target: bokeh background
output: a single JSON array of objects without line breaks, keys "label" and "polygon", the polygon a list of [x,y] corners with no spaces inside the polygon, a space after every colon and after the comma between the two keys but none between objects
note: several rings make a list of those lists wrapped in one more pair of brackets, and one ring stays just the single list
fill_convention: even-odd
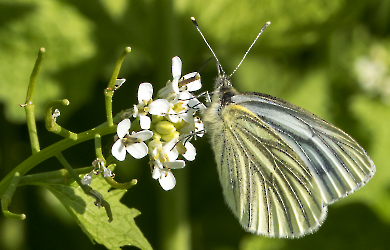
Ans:
[{"label": "bokeh background", "polygon": [[[103,91],[111,75],[116,59],[126,46],[132,46],[132,51],[125,60],[119,76],[128,80],[115,94],[113,106],[115,113],[136,103],[137,84],[150,81],[157,90],[171,78],[171,57],[178,55],[183,60],[183,73],[199,70],[212,55],[191,22],[190,17],[195,15],[201,29],[219,58],[226,72],[232,72],[263,25],[268,21],[273,22],[265,31],[232,79],[234,86],[240,91],[256,91],[279,97],[302,107],[343,129],[358,141],[370,155],[377,167],[377,173],[364,188],[330,206],[328,218],[318,232],[300,239],[270,239],[245,233],[224,203],[212,152],[206,138],[193,142],[198,152],[196,160],[188,164],[184,170],[175,170],[177,185],[172,191],[165,192],[151,176],[147,159],[135,161],[129,158],[117,166],[115,178],[122,182],[136,177],[140,183],[128,190],[122,202],[141,211],[136,221],[145,236],[155,249],[169,249],[169,239],[181,239],[182,249],[216,250],[286,249],[388,249],[390,229],[390,170],[389,166],[390,138],[390,0],[297,0],[249,1],[221,0],[207,1],[127,0],[1,1],[0,6],[0,174],[1,178],[31,154],[23,109],[18,105],[24,103],[30,74],[40,47],[46,47],[46,54],[37,83],[34,99],[42,148],[60,140],[58,136],[45,131],[42,119],[44,106],[49,100],[67,98],[71,106],[60,108],[59,124],[75,132],[82,132],[104,122],[105,116]],[[17,190],[10,209],[27,215],[26,221],[16,221],[0,217],[0,249],[104,249],[103,245],[92,245],[87,237],[50,193],[42,188],[26,186]],[[63,152],[74,167],[89,166],[94,158],[93,143],[87,142]],[[201,71],[203,90],[211,91],[217,71],[212,59]],[[33,168],[32,173],[60,169],[60,164],[53,159]],[[103,139],[107,156],[113,142],[112,135]],[[178,219],[179,225],[171,226]]]}]

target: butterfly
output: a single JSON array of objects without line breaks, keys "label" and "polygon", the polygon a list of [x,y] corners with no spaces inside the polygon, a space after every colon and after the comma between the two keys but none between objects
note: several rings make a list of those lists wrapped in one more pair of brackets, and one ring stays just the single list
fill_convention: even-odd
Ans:
[{"label": "butterfly", "polygon": [[[226,202],[245,230],[254,233],[271,237],[289,238],[300,237],[317,231],[327,216],[327,206],[365,185],[375,172],[375,165],[366,152],[353,138],[340,129],[300,107],[276,97],[259,93],[240,93],[231,85],[230,76],[226,75],[214,53],[193,19],[195,25],[217,61],[219,72],[211,98],[211,103],[202,114],[204,124],[214,153],[220,180]],[[271,23],[267,22],[250,47],[239,65],[262,32]]]}]

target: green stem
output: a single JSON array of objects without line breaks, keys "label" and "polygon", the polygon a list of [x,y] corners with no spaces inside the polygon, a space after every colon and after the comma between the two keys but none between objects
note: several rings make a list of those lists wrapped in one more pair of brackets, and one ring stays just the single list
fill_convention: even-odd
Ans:
[{"label": "green stem", "polygon": [[32,102],[33,94],[35,87],[36,79],[39,72],[42,61],[44,57],[45,50],[44,48],[40,48],[38,53],[38,57],[36,61],[31,75],[27,94],[26,99],[26,104]]},{"label": "green stem", "polygon": [[[100,170],[102,174],[102,176],[108,184],[117,189],[126,189],[126,190],[133,186],[137,184],[137,180],[135,179],[129,182],[124,183],[120,183],[116,182],[112,176],[104,176],[104,166],[106,165],[106,161],[102,153],[101,144],[101,137],[98,133],[95,136],[95,150],[96,156],[99,161],[101,161],[102,162],[98,163],[100,166]],[[115,168],[115,164],[112,164],[107,167],[108,168],[112,167],[112,169]]]},{"label": "green stem", "polygon": [[101,137],[100,134],[96,134],[94,139],[95,145],[95,151],[96,157],[105,163],[105,159],[102,153],[101,141]]},{"label": "green stem", "polygon": [[133,179],[132,181],[123,183],[119,183],[115,181],[112,177],[104,177],[105,180],[108,184],[114,188],[118,189],[122,189],[126,190],[137,184],[137,179]]},{"label": "green stem", "polygon": [[56,117],[53,116],[53,107],[59,105],[69,105],[69,101],[66,99],[62,99],[64,100],[58,100],[49,102],[46,106],[45,111],[45,125],[47,130],[54,133],[64,137],[67,138],[71,138],[69,139],[76,140],[77,138],[77,134],[67,130],[56,123]]},{"label": "green stem", "polygon": [[114,70],[107,87],[104,91],[105,99],[106,114],[107,118],[107,123],[109,126],[113,125],[112,110],[112,99],[115,89],[115,83],[119,73],[121,66],[126,55],[131,51],[131,47],[126,47],[124,51],[119,57],[115,65],[115,66]]},{"label": "green stem", "polygon": [[[6,189],[9,185],[12,178],[16,172],[20,172],[21,177],[38,164],[49,158],[54,156],[58,153],[72,146],[88,140],[93,139],[96,134],[104,135],[111,134],[116,132],[116,126],[112,126],[108,127],[107,123],[103,123],[95,128],[84,132],[79,134],[77,140],[73,140],[66,138],[46,148],[31,156],[24,161],[15,168],[6,176],[1,180],[0,185],[0,198],[2,194],[3,195]],[[123,111],[117,114],[114,118],[114,121],[119,122],[121,118]]]},{"label": "green stem", "polygon": [[5,217],[15,219],[23,220],[27,217],[23,214],[15,214],[9,211],[8,212],[8,207],[11,202],[12,197],[20,180],[20,174],[17,172],[16,172],[13,177],[11,183],[8,188],[4,195],[2,196],[1,201],[1,205],[2,211]]},{"label": "green stem", "polygon": [[96,134],[106,135],[107,134],[111,134],[116,132],[116,126],[106,127],[108,126],[104,126],[98,128],[92,129],[79,134],[77,140],[73,140],[68,138],[66,138],[42,150],[28,158],[11,171],[0,183],[0,196],[3,194],[10,183],[11,179],[16,172],[19,172],[22,177],[25,174],[31,169],[38,164],[49,158],[54,156],[58,153],[72,146],[80,143],[94,138]]},{"label": "green stem", "polygon": [[[19,186],[26,185],[33,185],[36,183],[40,182],[61,183],[65,183],[67,179],[68,180],[73,181],[73,177],[69,171],[65,169],[60,169],[62,170],[59,170],[47,172],[35,174],[22,176],[19,183]],[[78,174],[76,175],[86,174],[92,171],[94,169],[93,165],[88,167],[78,168],[73,170]]]},{"label": "green stem", "polygon": [[35,87],[36,80],[42,61],[44,57],[45,49],[41,47],[38,53],[38,57],[36,61],[31,75],[28,89],[26,98],[26,102],[24,106],[25,108],[26,116],[26,120],[28,128],[32,153],[34,154],[40,151],[39,139],[38,138],[35,119],[34,109],[34,105],[32,100]]},{"label": "green stem", "polygon": [[66,169],[72,176],[78,184],[83,190],[85,194],[94,198],[95,199],[95,203],[100,209],[100,205],[104,207],[109,218],[108,222],[112,222],[113,218],[112,212],[110,206],[108,202],[104,200],[103,195],[101,194],[97,191],[92,189],[90,186],[82,184],[80,178],[77,173],[71,166],[63,156],[61,152],[55,155],[57,158]]},{"label": "green stem", "polygon": [[70,174],[72,177],[78,184],[81,187],[85,193],[87,193],[89,192],[91,188],[88,186],[81,183],[81,180],[78,174],[71,166],[64,157],[61,152],[60,152],[56,154],[56,157],[65,168]]}]

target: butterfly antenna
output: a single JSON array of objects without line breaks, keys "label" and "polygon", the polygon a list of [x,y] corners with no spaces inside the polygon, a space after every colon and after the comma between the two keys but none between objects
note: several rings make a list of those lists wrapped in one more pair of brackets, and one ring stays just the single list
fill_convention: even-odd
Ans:
[{"label": "butterfly antenna", "polygon": [[259,37],[263,32],[271,23],[269,20],[262,28],[261,30],[253,42],[248,49],[244,55],[242,59],[238,65],[234,70],[229,76],[228,79],[232,78],[231,77],[237,70],[240,66],[251,49],[256,42]]},{"label": "butterfly antenna", "polygon": [[202,32],[201,32],[197,23],[194,17],[191,17],[191,19],[196,28],[202,37],[204,41],[212,53],[217,62],[218,69],[219,73],[219,75],[225,75],[225,73],[216,55],[207,41],[205,37]]}]

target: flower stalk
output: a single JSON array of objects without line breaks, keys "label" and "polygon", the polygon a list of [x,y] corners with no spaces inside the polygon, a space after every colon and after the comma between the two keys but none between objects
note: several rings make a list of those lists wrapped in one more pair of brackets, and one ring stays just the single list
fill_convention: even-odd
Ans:
[{"label": "flower stalk", "polygon": [[120,87],[120,84],[116,85],[119,72],[124,59],[129,52],[131,52],[131,48],[130,47],[126,47],[125,49],[117,60],[114,70],[107,87],[104,91],[105,99],[106,114],[107,120],[107,125],[109,126],[113,126],[112,103],[112,98],[115,90]]},{"label": "flower stalk", "polygon": [[25,108],[26,116],[26,120],[28,128],[29,135],[32,152],[34,154],[40,151],[39,139],[38,138],[34,110],[35,106],[33,103],[33,95],[35,88],[36,79],[38,75],[44,56],[45,50],[44,48],[40,48],[38,54],[37,60],[36,61],[31,75],[26,98],[26,102],[24,105],[20,105]]},{"label": "flower stalk", "polygon": [[49,102],[46,106],[45,113],[45,125],[47,130],[54,133],[66,138],[68,138],[72,140],[76,140],[77,138],[77,134],[67,130],[59,125],[57,124],[56,119],[59,115],[59,111],[53,113],[53,107],[59,105],[69,105],[69,101],[66,99],[62,99],[64,100],[58,100]]},{"label": "flower stalk", "polygon": [[9,211],[8,212],[8,207],[11,202],[12,197],[20,180],[20,174],[17,172],[16,172],[13,177],[11,183],[8,188],[4,195],[1,198],[1,205],[2,211],[4,216],[8,218],[23,220],[26,218],[25,214],[16,214]]},{"label": "flower stalk", "polygon": [[101,173],[102,176],[108,184],[114,188],[119,189],[124,189],[126,190],[133,186],[137,184],[137,180],[135,179],[129,182],[123,183],[119,183],[114,180],[114,176],[111,172],[110,168],[113,169],[115,168],[116,164],[110,164],[107,168],[105,167],[106,161],[102,153],[101,142],[101,137],[98,133],[95,136],[95,153],[97,158],[94,162],[93,165],[98,165],[98,169]]}]

